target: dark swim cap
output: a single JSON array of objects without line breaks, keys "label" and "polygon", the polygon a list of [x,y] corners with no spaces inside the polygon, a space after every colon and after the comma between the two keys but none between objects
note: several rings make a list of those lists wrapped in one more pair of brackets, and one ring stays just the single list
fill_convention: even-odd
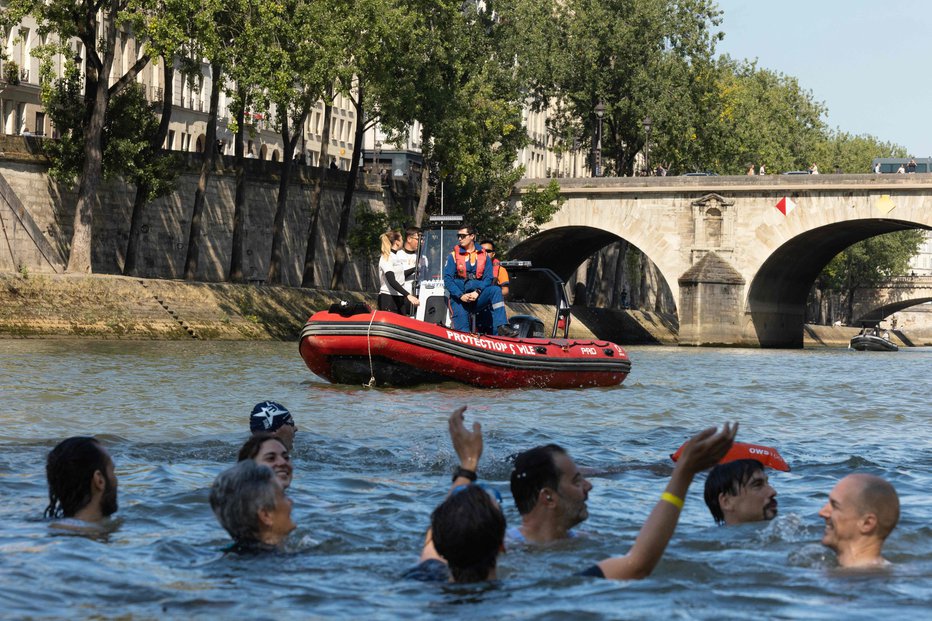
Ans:
[{"label": "dark swim cap", "polygon": [[271,401],[265,401],[255,405],[251,413],[250,420],[250,430],[253,432],[274,432],[282,426],[287,424],[294,426],[294,422],[291,414],[285,407],[278,403]]}]

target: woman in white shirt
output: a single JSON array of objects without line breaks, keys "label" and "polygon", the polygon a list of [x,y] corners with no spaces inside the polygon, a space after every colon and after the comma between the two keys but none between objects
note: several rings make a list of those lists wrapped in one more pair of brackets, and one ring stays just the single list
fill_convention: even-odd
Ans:
[{"label": "woman in white shirt", "polygon": [[402,313],[405,306],[405,300],[406,292],[403,286],[404,278],[397,273],[397,265],[393,254],[402,247],[403,240],[401,234],[396,231],[390,231],[381,235],[381,256],[378,264],[380,287],[378,297],[378,309],[391,312]]}]

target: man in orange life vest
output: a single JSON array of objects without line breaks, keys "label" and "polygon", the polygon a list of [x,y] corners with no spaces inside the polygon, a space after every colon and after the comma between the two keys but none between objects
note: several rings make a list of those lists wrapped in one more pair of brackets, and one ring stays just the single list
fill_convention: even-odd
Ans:
[{"label": "man in orange life vest", "polygon": [[484,240],[479,244],[486,252],[492,260],[493,266],[493,282],[502,289],[503,298],[509,294],[509,275],[506,269],[501,266],[501,262],[496,257],[494,242],[490,240]]},{"label": "man in orange life vest", "polygon": [[476,245],[476,232],[474,227],[464,226],[458,232],[458,244],[447,258],[444,267],[444,284],[450,296],[453,329],[465,332],[469,331],[469,314],[480,312],[487,308],[491,308],[493,333],[503,336],[516,336],[517,332],[508,325],[501,288],[493,284],[493,264],[488,254],[480,247]]},{"label": "man in orange life vest", "polygon": [[[493,271],[493,285],[501,288],[503,300],[508,295],[510,280],[507,270],[501,266],[501,262],[496,257],[496,253],[493,240],[484,240],[479,243],[492,261]],[[477,318],[477,331],[481,333],[490,332],[490,328],[492,320],[491,315],[491,309],[485,309]]]}]

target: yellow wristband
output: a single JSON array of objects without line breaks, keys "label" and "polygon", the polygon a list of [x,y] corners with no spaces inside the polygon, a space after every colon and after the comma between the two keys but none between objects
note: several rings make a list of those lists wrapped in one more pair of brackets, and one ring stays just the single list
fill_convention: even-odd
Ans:
[{"label": "yellow wristband", "polygon": [[675,495],[668,492],[664,492],[661,496],[661,501],[665,501],[673,505],[678,509],[682,509],[684,505],[684,500]]}]

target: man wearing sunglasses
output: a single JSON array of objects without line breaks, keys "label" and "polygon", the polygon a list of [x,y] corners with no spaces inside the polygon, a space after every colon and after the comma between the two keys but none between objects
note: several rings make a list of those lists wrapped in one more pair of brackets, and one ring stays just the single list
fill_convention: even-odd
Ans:
[{"label": "man wearing sunglasses", "polygon": [[394,264],[404,275],[403,287],[407,293],[405,297],[405,314],[411,315],[411,306],[419,306],[419,299],[413,295],[416,272],[426,273],[428,266],[428,261],[426,255],[422,255],[418,264],[418,247],[421,240],[421,228],[410,226],[405,229],[404,245],[394,255]]},{"label": "man wearing sunglasses", "polygon": [[476,244],[476,229],[471,226],[464,226],[457,233],[458,243],[446,260],[444,267],[444,284],[450,296],[450,307],[454,329],[464,332],[470,332],[470,315],[479,313],[487,309],[491,311],[492,320],[491,325],[492,333],[501,336],[514,337],[518,334],[508,323],[501,288],[494,285],[494,267],[489,255]]}]

